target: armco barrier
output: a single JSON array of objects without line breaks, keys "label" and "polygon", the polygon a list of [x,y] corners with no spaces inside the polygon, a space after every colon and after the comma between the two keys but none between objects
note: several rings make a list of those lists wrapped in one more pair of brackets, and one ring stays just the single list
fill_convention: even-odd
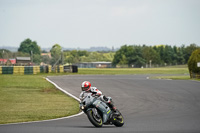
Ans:
[{"label": "armco barrier", "polygon": [[[52,72],[52,66],[48,65],[49,66],[0,66],[0,74],[31,74],[46,73],[50,73]],[[66,70],[66,66],[63,66],[59,65],[61,66],[56,66],[54,71],[53,72],[59,73],[62,72],[60,73],[65,72],[78,72],[78,70],[77,66],[71,66],[69,67],[70,71],[66,71],[65,68]]]},{"label": "armco barrier", "polygon": [[14,66],[13,69],[13,74],[24,74],[24,67],[18,66]]},{"label": "armco barrier", "polygon": [[40,67],[38,66],[33,66],[33,74],[41,73],[40,72]]},{"label": "armco barrier", "polygon": [[52,68],[50,64],[48,67],[49,71],[49,73],[52,72]]},{"label": "armco barrier", "polygon": [[63,66],[59,66],[59,68],[60,72],[64,72]]},{"label": "armco barrier", "polygon": [[33,74],[33,66],[27,66],[29,67],[24,67],[24,74]]},{"label": "armco barrier", "polygon": [[13,67],[11,66],[5,67],[7,66],[3,66],[2,69],[2,74],[13,74]]},{"label": "armco barrier", "polygon": [[45,72],[42,68],[42,70],[41,72],[40,67],[41,66],[0,66],[0,74],[35,74],[43,72]]},{"label": "armco barrier", "polygon": [[40,73],[43,73],[44,71],[44,67],[42,66],[40,66]]}]

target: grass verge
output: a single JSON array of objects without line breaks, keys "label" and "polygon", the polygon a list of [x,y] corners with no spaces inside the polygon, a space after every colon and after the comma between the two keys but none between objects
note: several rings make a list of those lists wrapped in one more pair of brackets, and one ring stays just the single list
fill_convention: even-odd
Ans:
[{"label": "grass verge", "polygon": [[43,77],[43,75],[0,75],[0,124],[11,123],[21,122],[34,121],[52,119],[56,118],[63,117],[75,114],[79,112],[79,109],[78,102],[74,99],[70,97],[58,90],[50,83],[46,81]]},{"label": "grass verge", "polygon": [[165,67],[161,68],[142,68],[144,69],[140,68],[83,68],[79,69],[78,75],[79,74],[113,74],[111,75],[118,74],[189,74],[188,68],[168,68]]},{"label": "grass verge", "polygon": [[188,80],[191,78],[187,75],[182,75],[180,76],[161,76],[151,77],[154,79],[167,79],[180,80]]},{"label": "grass verge", "polygon": [[183,75],[179,76],[160,76],[152,77],[150,78],[157,79],[167,79],[180,80],[195,80],[200,81],[200,79],[191,79],[189,75]]}]

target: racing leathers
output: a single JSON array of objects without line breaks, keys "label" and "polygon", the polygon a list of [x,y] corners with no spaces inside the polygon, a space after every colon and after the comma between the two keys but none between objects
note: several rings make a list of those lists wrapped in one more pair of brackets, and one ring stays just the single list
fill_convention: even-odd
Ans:
[{"label": "racing leathers", "polygon": [[92,93],[92,95],[100,98],[100,100],[108,104],[109,107],[114,111],[116,111],[116,107],[113,105],[112,98],[111,97],[107,97],[104,95],[102,95],[102,92],[95,87],[92,87],[88,90],[90,91],[82,91],[79,97],[81,99],[83,99],[87,94],[88,93]]}]

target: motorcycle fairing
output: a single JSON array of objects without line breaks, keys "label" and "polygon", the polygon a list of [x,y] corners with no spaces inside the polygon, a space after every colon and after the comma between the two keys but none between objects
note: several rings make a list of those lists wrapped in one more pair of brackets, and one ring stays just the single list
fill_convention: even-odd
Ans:
[{"label": "motorcycle fairing", "polygon": [[110,109],[107,105],[107,104],[99,100],[95,100],[97,101],[93,102],[93,106],[100,110],[102,112],[103,116],[103,123],[106,123],[111,113],[112,113]]}]

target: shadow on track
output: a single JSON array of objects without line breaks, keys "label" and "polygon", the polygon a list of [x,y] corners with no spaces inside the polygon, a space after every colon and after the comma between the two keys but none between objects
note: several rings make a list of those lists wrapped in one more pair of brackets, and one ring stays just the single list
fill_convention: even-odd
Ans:
[{"label": "shadow on track", "polygon": [[[87,129],[92,128],[97,128],[99,127],[89,126],[68,126],[66,127],[77,128],[89,128]],[[114,126],[102,126],[104,127],[100,127],[103,128],[118,128]]]}]

